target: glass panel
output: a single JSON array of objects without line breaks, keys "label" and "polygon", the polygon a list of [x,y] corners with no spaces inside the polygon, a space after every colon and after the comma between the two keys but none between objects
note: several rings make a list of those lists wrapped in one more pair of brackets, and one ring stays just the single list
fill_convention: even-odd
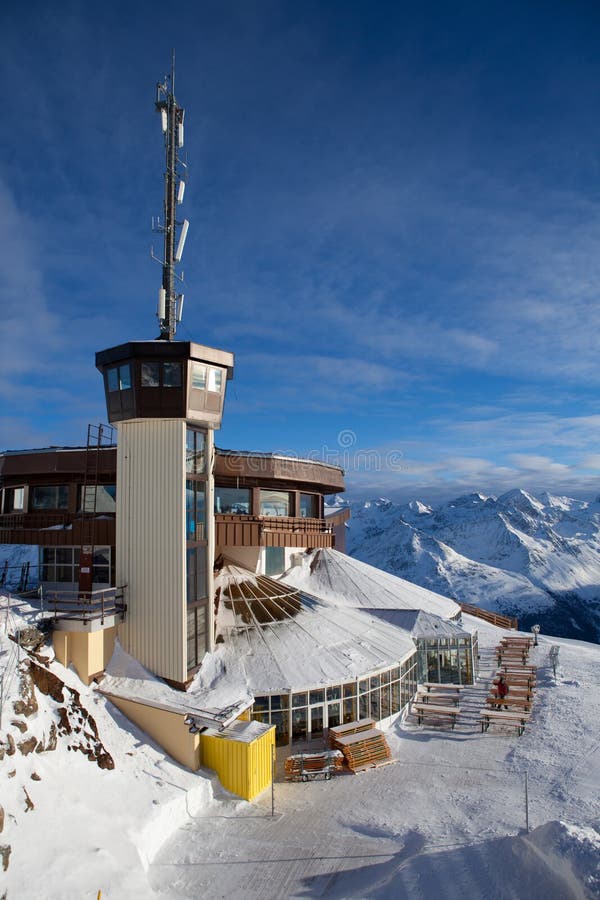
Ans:
[{"label": "glass panel", "polygon": [[373,690],[370,695],[370,715],[376,722],[381,718],[380,711],[380,703],[379,690]]},{"label": "glass panel", "polygon": [[361,694],[359,698],[359,719],[363,719],[368,717],[370,713],[369,710],[369,694]]},{"label": "glass panel", "polygon": [[354,697],[356,694],[356,683],[346,683],[343,687],[344,698]]},{"label": "glass panel", "polygon": [[72,565],[73,561],[73,557],[72,548],[56,548],[56,562],[60,564],[67,564]]},{"label": "glass panel", "polygon": [[192,362],[192,388],[202,390],[204,390],[206,386],[206,367],[196,362]]},{"label": "glass panel", "polygon": [[319,498],[317,495],[302,493],[300,495],[300,516],[307,518],[317,518],[319,515]]},{"label": "glass panel", "polygon": [[260,515],[271,516],[289,516],[291,506],[289,492],[268,490],[260,489]]},{"label": "glass panel", "polygon": [[119,386],[121,390],[131,389],[131,372],[129,364],[124,364],[119,367]]},{"label": "glass panel", "polygon": [[401,706],[401,702],[400,681],[392,682],[391,689],[391,701],[392,707],[391,709],[392,713],[400,712]]},{"label": "glass panel", "polygon": [[163,387],[181,387],[182,380],[181,375],[181,364],[177,362],[178,363],[163,363]]},{"label": "glass panel", "polygon": [[210,368],[208,374],[208,390],[214,392],[220,392],[222,384],[222,370]]},{"label": "glass panel", "polygon": [[114,513],[116,510],[116,485],[89,485],[85,487],[85,499],[84,496],[84,485],[80,487],[79,511],[104,513],[109,512]]},{"label": "glass panel", "polygon": [[322,706],[312,707],[310,711],[311,715],[311,737],[314,738],[323,735],[323,723],[324,719]]},{"label": "glass panel", "polygon": [[324,699],[324,690],[318,690],[310,691],[310,703],[322,703]]},{"label": "glass panel", "polygon": [[335,727],[341,724],[341,705],[338,701],[334,703],[328,703],[328,727],[331,728]]},{"label": "glass panel", "polygon": [[215,486],[215,513],[226,514],[250,514],[251,494],[250,489],[244,488],[234,488]]},{"label": "glass panel", "polygon": [[12,492],[12,510],[24,510],[24,487],[14,488]]},{"label": "glass panel", "polygon": [[192,474],[203,474],[205,471],[205,433],[202,431],[188,428],[186,432],[186,471]]},{"label": "glass panel", "polygon": [[380,714],[382,719],[386,718],[391,714],[390,697],[390,689],[389,685],[388,685],[381,688],[380,696],[381,698],[381,703]]},{"label": "glass panel", "polygon": [[203,482],[199,482],[188,480],[186,482],[186,532],[188,541],[205,541],[205,486]]},{"label": "glass panel", "polygon": [[265,711],[269,709],[269,696],[257,696],[254,700],[253,712]]},{"label": "glass panel", "polygon": [[372,676],[370,679],[370,686],[371,690],[372,690],[379,687],[380,683],[380,677],[378,676]]},{"label": "glass panel", "polygon": [[333,686],[327,688],[327,700],[337,700],[341,698],[341,686]]},{"label": "glass panel", "polygon": [[160,381],[160,363],[150,363],[146,362],[141,364],[141,385],[144,387],[159,387]]},{"label": "glass panel", "polygon": [[65,485],[50,485],[48,486],[37,486],[32,488],[31,505],[32,509],[68,509],[68,487]]},{"label": "glass panel", "polygon": [[277,711],[271,713],[271,724],[276,726],[275,739],[276,745],[281,746],[287,745],[289,742],[288,725],[288,715],[287,710],[285,713]]},{"label": "glass panel", "polygon": [[187,568],[187,603],[189,604],[206,598],[207,593],[206,562],[206,547],[193,547],[186,550]]},{"label": "glass panel", "polygon": [[73,574],[73,567],[66,565],[56,567],[56,582],[69,583],[76,581]]},{"label": "glass panel", "polygon": [[292,741],[306,740],[307,736],[307,710],[305,706],[304,708],[296,708],[292,710]]},{"label": "glass panel", "polygon": [[265,547],[265,575],[270,576],[281,574],[285,568],[285,547]]},{"label": "glass panel", "polygon": [[356,701],[353,697],[352,699],[345,699],[343,704],[344,716],[344,724],[351,722],[356,720]]},{"label": "glass panel", "polygon": [[307,693],[298,693],[293,695],[292,700],[292,706],[296,707],[307,706]]},{"label": "glass panel", "polygon": [[119,390],[119,386],[118,367],[107,369],[107,377],[108,391],[113,392]]}]

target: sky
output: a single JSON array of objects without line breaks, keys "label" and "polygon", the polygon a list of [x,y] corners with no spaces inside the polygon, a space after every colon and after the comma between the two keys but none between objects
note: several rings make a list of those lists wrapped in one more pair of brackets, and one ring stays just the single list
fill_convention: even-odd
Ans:
[{"label": "sky", "polygon": [[182,214],[191,222],[183,260],[186,304],[177,337],[233,351],[237,360],[217,445],[232,449],[272,450],[343,465],[350,493],[430,500],[472,491],[496,494],[515,487],[594,497],[600,493],[600,302],[600,7],[594,2],[359,2],[331,0],[209,0],[170,8],[150,2],[35,2],[2,8],[0,26],[3,126],[0,147],[0,302],[3,314],[0,362],[0,450],[85,443],[88,422],[106,421],[101,377],[93,365],[96,351],[130,340],[152,339],[158,334],[155,312],[162,271],[149,252],[160,252],[160,236],[151,232],[152,217],[162,213],[164,147],[154,103],[156,84],[169,71],[172,46],[176,49],[176,96],[186,111],[186,156],[189,175]]}]

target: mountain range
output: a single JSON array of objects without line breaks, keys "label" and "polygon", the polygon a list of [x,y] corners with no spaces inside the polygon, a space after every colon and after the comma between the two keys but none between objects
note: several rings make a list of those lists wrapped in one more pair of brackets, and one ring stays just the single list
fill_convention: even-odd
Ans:
[{"label": "mountain range", "polygon": [[403,505],[384,498],[363,502],[355,502],[336,498],[336,502],[351,506],[352,516],[347,527],[347,552],[356,558],[462,602],[517,617],[522,629],[538,623],[543,632],[600,643],[600,498],[590,502],[542,493],[538,498],[519,488],[495,497],[475,492],[433,507],[416,500]]}]

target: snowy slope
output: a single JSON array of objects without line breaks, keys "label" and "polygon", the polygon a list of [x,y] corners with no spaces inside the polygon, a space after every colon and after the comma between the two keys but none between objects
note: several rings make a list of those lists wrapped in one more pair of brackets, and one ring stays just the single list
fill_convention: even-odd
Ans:
[{"label": "snowy slope", "polygon": [[600,503],[580,501],[544,494],[538,499],[521,490],[513,490],[497,498],[472,493],[434,508],[417,502],[401,505],[381,498],[376,501],[352,505],[352,516],[347,535],[348,551],[352,556],[443,594],[496,611],[518,616],[525,625],[538,620],[544,630],[600,642]]},{"label": "snowy slope", "polygon": [[[600,781],[598,668],[600,647],[560,639],[560,667],[555,681],[548,665],[549,639],[532,652],[540,670],[533,718],[522,738],[500,730],[481,735],[475,707],[482,703],[491,675],[492,648],[503,632],[467,616],[479,630],[482,673],[454,731],[417,725],[411,716],[386,733],[396,763],[355,777],[350,775],[311,784],[276,782],[274,817],[269,791],[250,805],[225,792],[208,769],[193,775],[172,761],[93,687],[84,687],[73,673],[53,661],[50,646],[42,646],[35,658],[23,653],[18,669],[10,634],[35,620],[35,611],[22,602],[0,599],[0,663],[6,675],[0,749],[0,894],[8,900],[95,900],[100,889],[104,900],[195,897],[272,900],[304,896],[380,898],[443,896],[449,900],[528,896],[532,900],[586,900],[600,893],[600,847],[598,785]],[[528,771],[530,834],[524,834],[524,773]],[[33,664],[48,674],[32,692],[26,676]],[[43,749],[26,750],[33,737]],[[92,757],[77,748],[94,745]]]}]

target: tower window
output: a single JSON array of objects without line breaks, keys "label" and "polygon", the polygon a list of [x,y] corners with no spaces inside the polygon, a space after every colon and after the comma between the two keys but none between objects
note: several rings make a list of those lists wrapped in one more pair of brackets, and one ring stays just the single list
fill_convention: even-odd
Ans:
[{"label": "tower window", "polygon": [[109,392],[121,390],[127,390],[131,389],[131,371],[129,363],[107,369],[107,379]]}]

